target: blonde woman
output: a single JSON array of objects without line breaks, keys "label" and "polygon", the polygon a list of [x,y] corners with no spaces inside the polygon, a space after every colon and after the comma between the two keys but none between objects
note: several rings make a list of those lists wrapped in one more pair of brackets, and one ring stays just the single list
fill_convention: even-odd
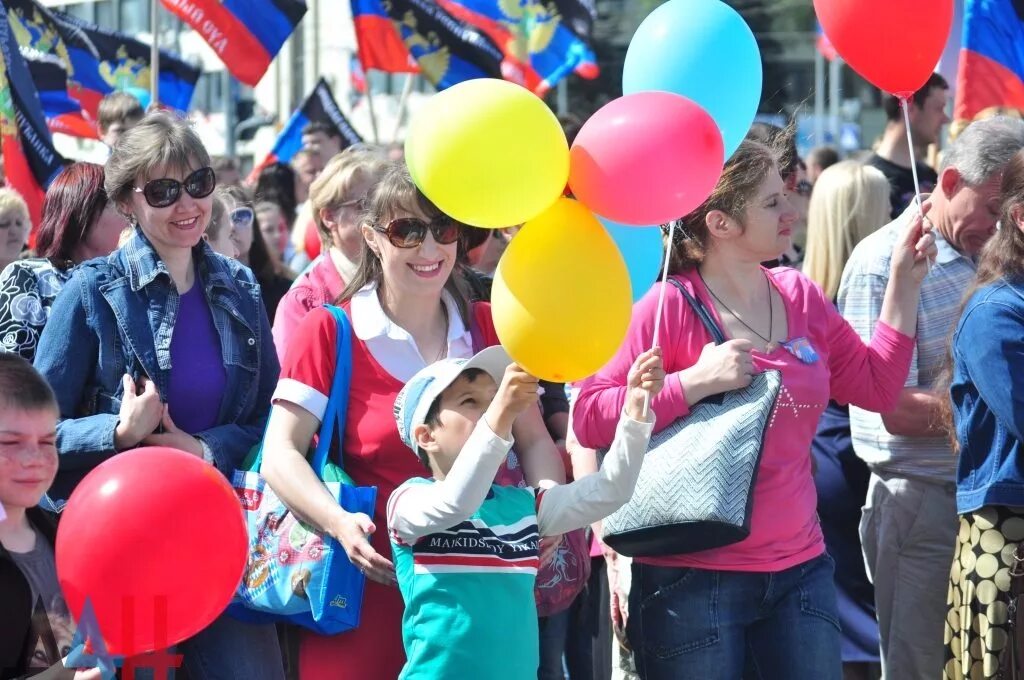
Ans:
[{"label": "blonde woman", "polygon": [[[854,452],[851,440],[848,408],[832,401],[822,414],[812,446],[818,502],[817,509],[827,549],[836,561],[835,581],[842,634],[841,649],[846,679],[871,678],[871,666],[879,664],[879,633],[875,615],[873,588],[866,576],[858,530],[862,507],[865,501],[870,474],[866,465]],[[890,185],[880,170],[854,161],[843,161],[824,170],[815,185],[810,203],[808,222],[809,229],[804,273],[818,284],[829,299],[835,300],[843,270],[855,246],[864,238],[888,222],[890,207]]]},{"label": "blonde woman", "polygon": [[885,209],[884,199],[890,188],[885,177],[878,169],[852,160],[838,162],[821,173],[812,194],[808,215],[808,232],[803,272],[817,283],[831,300],[835,299],[844,267],[853,249],[864,238],[889,222],[889,211]]},{"label": "blonde woman", "polygon": [[0,271],[19,258],[27,240],[31,226],[28,207],[21,195],[14,189],[3,187],[0,191]]},{"label": "blonde woman", "polygon": [[325,247],[323,252],[280,302],[273,324],[273,335],[279,357],[282,361],[293,333],[308,311],[337,299],[358,268],[363,240],[359,222],[362,205],[366,196],[379,180],[386,166],[386,159],[380,151],[366,147],[351,147],[334,157],[311,185],[309,201],[319,236]]}]

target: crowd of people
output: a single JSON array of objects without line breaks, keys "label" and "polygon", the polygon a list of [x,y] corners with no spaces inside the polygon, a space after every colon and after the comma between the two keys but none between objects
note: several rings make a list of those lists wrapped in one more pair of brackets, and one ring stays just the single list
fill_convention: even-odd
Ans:
[{"label": "crowd of people", "polygon": [[[286,506],[313,529],[334,538],[367,579],[359,627],[334,637],[291,626],[242,622],[227,612],[174,649],[183,659],[177,678],[204,679],[607,678],[977,679],[1002,677],[1021,632],[1011,626],[1017,562],[1024,559],[1024,419],[1017,372],[1024,357],[1024,121],[999,115],[970,124],[931,165],[928,153],[946,122],[947,84],[936,75],[908,103],[913,149],[896,99],[888,102],[889,125],[875,149],[846,160],[825,146],[800,159],[790,130],[755,124],[704,203],[665,232],[669,275],[635,304],[624,343],[603,369],[573,386],[537,381],[505,354],[490,316],[490,278],[519,225],[490,231],[462,225],[429,201],[392,148],[343,145],[328,125],[310,124],[292,162],[269,164],[245,182],[234,159],[211,158],[188,122],[161,111],[147,113],[128,95],[114,95],[99,110],[107,163],[72,163],[50,184],[38,226],[15,190],[0,188],[0,653],[0,678],[59,672],[81,680],[99,678],[98,669],[62,670],[75,629],[56,578],[55,534],[60,512],[81,479],[105,459],[142,446],[166,446],[200,457],[229,479],[257,443],[264,447],[260,473]],[[697,404],[745,386],[765,370],[779,371],[782,385],[761,445],[748,538],[721,548],[631,560],[601,543],[601,521],[630,498],[652,433],[685,421]],[[329,452],[358,485],[378,488],[373,516],[349,512],[326,489],[309,461],[338,370],[338,323],[326,304],[342,308],[352,328],[347,420]],[[450,530],[525,545],[517,563],[484,568],[458,551],[419,553],[425,539]],[[917,163],[923,194],[918,198],[910,167]],[[579,121],[564,121],[570,141]],[[709,322],[726,337],[715,344]]]}]

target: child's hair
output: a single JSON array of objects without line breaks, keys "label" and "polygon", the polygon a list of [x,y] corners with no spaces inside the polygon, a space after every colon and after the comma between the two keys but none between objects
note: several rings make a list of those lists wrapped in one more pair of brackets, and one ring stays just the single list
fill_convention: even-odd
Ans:
[{"label": "child's hair", "polygon": [[[440,426],[440,415],[441,403],[444,393],[442,392],[431,404],[424,418],[424,424],[431,428],[435,428]],[[486,371],[478,368],[469,368],[459,374],[459,377],[465,377],[469,382],[473,382],[482,375],[486,375]],[[428,457],[422,450],[417,447],[416,452],[419,459],[424,466],[429,470],[431,469]]]},{"label": "child's hair", "polygon": [[102,98],[98,106],[97,115],[98,127],[103,134],[113,125],[119,123],[137,122],[144,117],[145,112],[139,100],[134,96],[126,92],[114,92]]},{"label": "child's hair", "polygon": [[213,240],[217,240],[226,220],[228,211],[228,203],[229,199],[224,191],[218,188],[213,194],[213,201],[210,221],[205,232],[208,239]]},{"label": "child's hair", "polygon": [[26,360],[18,354],[0,352],[0,408],[11,410],[30,411],[49,410],[60,412],[54,392],[40,373]]}]

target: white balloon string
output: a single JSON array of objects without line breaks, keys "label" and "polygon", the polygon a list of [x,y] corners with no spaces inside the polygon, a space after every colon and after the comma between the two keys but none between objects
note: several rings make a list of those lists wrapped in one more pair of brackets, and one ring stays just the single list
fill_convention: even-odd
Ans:
[{"label": "white balloon string", "polygon": [[[678,222],[674,220],[669,223],[669,231],[665,251],[661,281],[662,284],[659,293],[659,298],[656,313],[651,349],[659,347],[659,336],[661,321],[663,313],[671,251],[674,243],[674,233]],[[650,405],[650,394],[648,391],[645,395],[643,412],[644,418],[648,417]]]},{"label": "white balloon string", "polygon": [[[913,201],[917,208],[923,224],[923,232],[928,233],[931,229],[930,223],[923,212],[923,199],[918,175],[916,154],[912,136],[911,126],[909,114],[910,98],[904,97],[900,97],[900,105],[903,111],[908,144],[915,195]],[[930,273],[931,267],[931,260],[925,260]]]}]

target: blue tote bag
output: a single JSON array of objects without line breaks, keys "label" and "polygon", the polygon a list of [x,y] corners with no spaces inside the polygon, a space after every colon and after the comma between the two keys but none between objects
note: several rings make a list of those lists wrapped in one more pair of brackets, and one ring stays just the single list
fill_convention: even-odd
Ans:
[{"label": "blue tote bag", "polygon": [[[349,560],[342,546],[335,539],[300,520],[281,501],[259,473],[263,447],[234,474],[233,485],[241,501],[249,535],[249,555],[242,581],[227,612],[236,618],[251,622],[284,622],[299,625],[324,635],[338,634],[358,626],[366,577]],[[336,428],[340,437],[344,431],[352,369],[350,324],[343,310],[327,304],[337,323],[337,358],[334,378],[312,461],[313,469],[345,511],[373,516],[377,487],[358,487],[342,468],[329,460],[329,450]]]}]

